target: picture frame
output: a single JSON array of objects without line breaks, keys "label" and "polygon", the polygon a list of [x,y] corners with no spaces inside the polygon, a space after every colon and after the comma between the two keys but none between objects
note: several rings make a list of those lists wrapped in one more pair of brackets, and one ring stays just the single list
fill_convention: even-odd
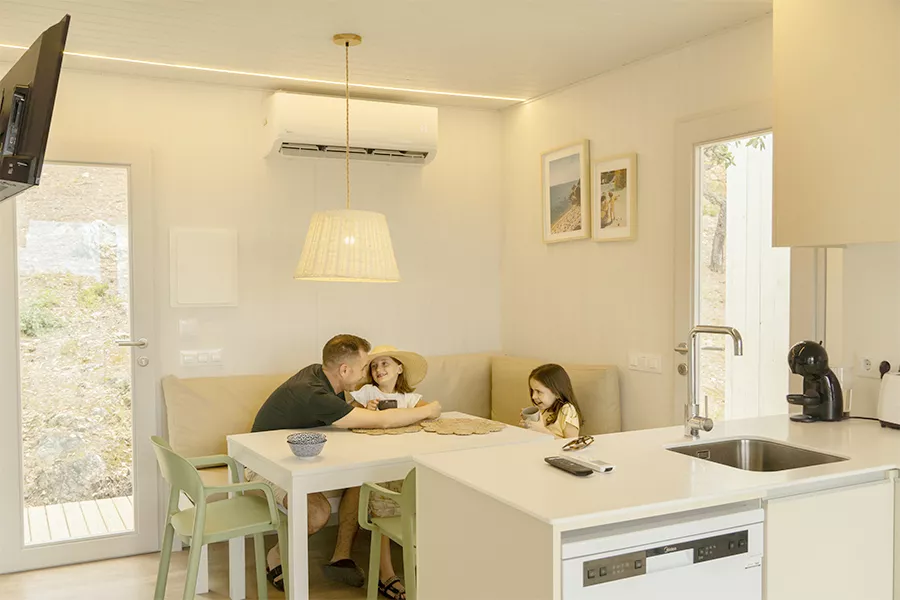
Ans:
[{"label": "picture frame", "polygon": [[541,178],[542,194],[543,238],[544,243],[552,243],[591,238],[591,209],[589,140],[585,139],[541,154]]},{"label": "picture frame", "polygon": [[637,155],[632,153],[613,156],[593,161],[591,177],[592,189],[592,239],[598,242],[625,241],[637,239]]}]

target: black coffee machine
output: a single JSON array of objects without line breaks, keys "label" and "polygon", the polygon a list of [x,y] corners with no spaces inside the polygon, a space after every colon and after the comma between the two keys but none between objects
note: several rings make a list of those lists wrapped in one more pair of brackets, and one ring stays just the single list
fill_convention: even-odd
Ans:
[{"label": "black coffee machine", "polygon": [[791,415],[791,420],[799,422],[840,421],[843,415],[843,398],[840,383],[828,364],[828,354],[821,344],[810,341],[804,341],[793,346],[788,353],[788,362],[792,373],[803,376],[803,394],[790,394],[786,397],[789,404],[803,406],[802,414]]}]

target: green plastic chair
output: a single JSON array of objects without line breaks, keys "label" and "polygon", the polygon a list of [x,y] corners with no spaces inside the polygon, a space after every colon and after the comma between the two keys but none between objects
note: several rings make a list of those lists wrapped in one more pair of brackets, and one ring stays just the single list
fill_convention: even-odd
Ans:
[{"label": "green plastic chair", "polygon": [[[238,465],[230,456],[222,455],[186,459],[174,452],[165,440],[155,436],[151,439],[162,475],[172,488],[166,515],[165,531],[154,599],[164,600],[173,542],[175,534],[190,540],[190,548],[186,583],[183,598],[189,600],[194,598],[202,546],[252,534],[254,540],[258,598],[267,600],[266,561],[263,534],[276,531],[281,549],[288,549],[286,525],[280,517],[271,486],[261,482],[240,483],[238,477]],[[232,483],[224,486],[205,487],[197,471],[197,467],[229,466]],[[178,502],[181,491],[195,504],[192,508],[179,511]],[[207,496],[223,493],[238,493],[233,498],[207,503]],[[265,497],[243,494],[252,490],[262,491]],[[284,572],[285,590],[288,584],[287,568]],[[284,564],[289,564],[284,556]]]},{"label": "green plastic chair", "polygon": [[[381,556],[382,536],[386,536],[401,546],[403,550],[404,577],[407,600],[416,600],[416,473],[414,468],[404,480],[402,492],[398,493],[372,483],[362,484],[358,517],[361,528],[368,530],[372,533],[371,539],[370,558],[367,594],[367,600],[376,600],[378,596],[378,586]],[[387,518],[370,518],[368,510],[369,500],[374,491],[398,502],[400,506],[400,516]]]}]

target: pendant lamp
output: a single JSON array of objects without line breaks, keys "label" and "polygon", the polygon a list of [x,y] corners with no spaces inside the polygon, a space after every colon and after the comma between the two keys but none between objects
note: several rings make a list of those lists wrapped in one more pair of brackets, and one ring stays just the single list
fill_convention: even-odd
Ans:
[{"label": "pendant lamp", "polygon": [[346,282],[398,282],[400,278],[393,250],[387,222],[385,215],[375,212],[350,209],[350,187],[349,90],[349,47],[359,45],[363,39],[357,34],[338,34],[333,37],[334,44],[343,45],[345,49],[346,149],[346,209],[319,211],[313,214],[294,277],[299,280]]}]

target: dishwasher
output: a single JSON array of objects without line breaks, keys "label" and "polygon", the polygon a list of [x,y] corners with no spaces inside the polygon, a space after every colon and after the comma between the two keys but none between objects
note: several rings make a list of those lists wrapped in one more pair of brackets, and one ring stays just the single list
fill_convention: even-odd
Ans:
[{"label": "dishwasher", "polygon": [[762,600],[763,509],[741,506],[736,508],[696,512],[688,515],[660,518],[629,524],[593,528],[563,535],[561,551],[562,567],[562,600],[635,600],[664,598],[668,600]]}]

